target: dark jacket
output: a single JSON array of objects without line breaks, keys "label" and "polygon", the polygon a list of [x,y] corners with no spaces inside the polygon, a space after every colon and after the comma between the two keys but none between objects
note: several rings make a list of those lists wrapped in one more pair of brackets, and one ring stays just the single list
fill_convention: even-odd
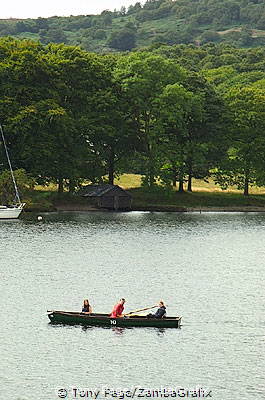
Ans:
[{"label": "dark jacket", "polygon": [[155,318],[162,318],[166,313],[166,308],[167,307],[163,306],[159,308],[158,309],[154,315]]}]

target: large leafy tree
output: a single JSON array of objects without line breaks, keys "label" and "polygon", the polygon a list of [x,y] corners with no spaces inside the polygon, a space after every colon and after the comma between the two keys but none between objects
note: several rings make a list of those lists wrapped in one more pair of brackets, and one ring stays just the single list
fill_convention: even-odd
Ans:
[{"label": "large leafy tree", "polygon": [[265,150],[265,139],[264,135],[265,127],[265,97],[264,90],[250,86],[245,88],[235,87],[228,91],[225,97],[231,112],[231,121],[233,121],[230,128],[231,136],[231,145],[226,160],[216,172],[216,181],[221,184],[224,188],[230,185],[235,185],[244,191],[244,195],[249,195],[249,186],[252,184],[263,185],[265,180],[264,170]]},{"label": "large leafy tree", "polygon": [[111,47],[120,51],[124,51],[131,50],[135,47],[136,47],[136,35],[134,30],[129,28],[130,27],[126,27],[122,29],[121,30],[112,32],[112,33],[107,43]]},{"label": "large leafy tree", "polygon": [[[94,105],[94,109],[86,119],[87,123],[87,133],[86,135],[90,150],[90,164],[95,166],[96,164],[101,166],[101,177],[106,174],[108,175],[108,183],[113,184],[115,175],[120,172],[124,171],[124,167],[129,166],[129,162],[136,150],[139,144],[139,140],[137,136],[137,129],[135,129],[135,124],[130,114],[121,88],[117,82],[113,82],[112,86],[98,94],[95,94],[95,98],[90,99]],[[99,169],[94,167],[91,170]],[[94,176],[94,178],[99,178],[99,176]]]},{"label": "large leafy tree", "polygon": [[[101,176],[102,168],[95,168],[95,164],[91,163],[91,159],[94,159],[94,149],[91,148],[91,143],[89,139],[91,131],[91,117],[94,113],[102,99],[102,93],[105,93],[112,84],[110,69],[113,61],[106,56],[100,56],[83,51],[79,48],[60,45],[49,45],[48,61],[55,70],[55,80],[56,92],[59,99],[59,103],[66,111],[72,122],[72,131],[74,135],[74,146],[71,146],[70,154],[76,148],[76,155],[71,161],[78,166],[78,174],[73,174],[70,178],[70,187],[74,187],[78,178],[84,178],[97,177]],[[103,127],[103,121],[98,119],[98,126]]]},{"label": "large leafy tree", "polygon": [[60,193],[63,189],[63,179],[70,179],[78,176],[78,168],[80,161],[80,156],[81,152],[79,139],[75,131],[72,120],[65,109],[52,100],[43,100],[22,108],[14,117],[9,119],[7,132],[11,132],[9,137],[17,136],[19,150],[17,150],[17,160],[19,160],[19,164],[32,173],[36,180],[40,183],[45,183],[51,180],[58,182]]},{"label": "large leafy tree", "polygon": [[157,128],[159,132],[165,163],[162,169],[162,173],[168,171],[174,187],[179,180],[179,191],[183,191],[183,185],[185,176],[188,172],[190,167],[190,161],[195,158],[195,152],[198,159],[198,145],[192,136],[192,125],[196,123],[199,125],[203,117],[203,100],[200,95],[196,95],[179,84],[167,85],[160,96],[157,102],[158,112]]},{"label": "large leafy tree", "polygon": [[146,177],[146,182],[148,186],[152,186],[155,182],[155,178],[159,173],[159,135],[156,128],[157,112],[157,100],[167,85],[176,83],[181,81],[185,75],[185,70],[173,62],[162,57],[145,52],[130,55],[126,57],[121,57],[117,64],[116,73],[116,78],[120,81],[129,109],[132,120],[137,130],[142,145],[141,152],[142,164],[144,167],[144,173]]},{"label": "large leafy tree", "polygon": [[94,98],[96,93],[110,85],[110,77],[102,57],[87,53],[77,48],[60,45],[51,45],[47,47],[28,41],[15,41],[10,39],[0,42],[0,50],[3,54],[0,65],[1,95],[0,112],[1,118],[4,124],[8,142],[11,148],[15,165],[33,173],[42,182],[53,179],[59,184],[58,189],[62,191],[64,181],[72,181],[71,187],[78,177],[85,177],[85,163],[89,149],[86,140],[85,129],[82,118],[90,113],[94,106],[89,99]]},{"label": "large leafy tree", "polygon": [[205,178],[209,177],[211,168],[213,168],[219,160],[222,160],[226,153],[229,143],[229,139],[226,133],[228,121],[226,109],[223,98],[212,85],[207,82],[200,74],[194,73],[189,73],[183,83],[186,89],[196,94],[202,112],[198,113],[198,107],[194,109],[188,123],[188,138],[189,148],[186,161],[186,165],[188,185],[188,190],[192,192],[192,178]]}]

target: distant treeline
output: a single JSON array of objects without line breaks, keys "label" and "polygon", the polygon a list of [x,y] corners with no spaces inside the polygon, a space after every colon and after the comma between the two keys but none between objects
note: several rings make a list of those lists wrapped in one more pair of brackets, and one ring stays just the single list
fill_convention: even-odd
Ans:
[{"label": "distant treeline", "polygon": [[[102,182],[106,176],[111,184],[115,175],[121,173],[138,173],[144,176],[143,184],[152,187],[158,182],[167,187],[178,185],[179,190],[183,192],[184,182],[188,182],[188,190],[192,191],[192,178],[207,179],[211,177],[224,188],[230,185],[235,185],[247,194],[250,184],[265,186],[265,48],[238,49],[228,45],[207,44],[199,48],[193,45],[157,46],[147,50],[128,54],[104,55],[89,53],[79,48],[58,44],[42,45],[33,41],[2,38],[0,42],[0,116],[15,169],[23,169],[38,183],[58,182],[60,192],[67,185],[71,191],[84,179],[94,182]],[[7,169],[3,146],[0,146],[0,170]]]},{"label": "distant treeline", "polygon": [[0,20],[0,36],[8,35],[39,40],[44,44],[52,42],[74,45],[80,45],[84,50],[98,52],[125,51],[157,43],[163,43],[168,45],[193,43],[200,45],[210,42],[224,42],[232,44],[238,47],[253,47],[265,44],[265,4],[263,0],[148,0],[142,5],[139,1],[127,8],[123,7],[119,10],[112,11],[106,10],[99,15],[90,15],[63,17],[58,17],[18,20]]}]

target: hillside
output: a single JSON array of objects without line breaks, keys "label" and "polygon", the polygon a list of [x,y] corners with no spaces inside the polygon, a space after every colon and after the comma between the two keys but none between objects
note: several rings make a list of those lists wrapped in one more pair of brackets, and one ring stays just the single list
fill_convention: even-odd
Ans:
[{"label": "hillside", "polygon": [[106,10],[99,15],[93,15],[62,17],[57,17],[20,20],[16,19],[0,20],[0,36],[12,36],[20,38],[28,38],[41,41],[44,45],[50,42],[80,45],[84,50],[99,52],[125,51],[158,43],[164,43],[169,45],[194,43],[198,46],[208,42],[227,42],[238,47],[255,47],[265,44],[265,5],[263,0],[147,0],[144,5],[137,3],[127,9],[123,7],[118,11],[113,12]]}]

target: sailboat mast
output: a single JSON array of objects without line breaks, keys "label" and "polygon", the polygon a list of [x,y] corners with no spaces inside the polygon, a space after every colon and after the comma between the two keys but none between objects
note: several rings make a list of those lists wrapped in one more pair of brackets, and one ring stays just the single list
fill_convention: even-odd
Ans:
[{"label": "sailboat mast", "polygon": [[20,205],[21,203],[21,202],[18,190],[15,179],[11,163],[7,147],[3,131],[2,126],[0,123],[0,130],[3,143],[9,166],[12,178],[15,190],[16,197],[19,203]]}]

